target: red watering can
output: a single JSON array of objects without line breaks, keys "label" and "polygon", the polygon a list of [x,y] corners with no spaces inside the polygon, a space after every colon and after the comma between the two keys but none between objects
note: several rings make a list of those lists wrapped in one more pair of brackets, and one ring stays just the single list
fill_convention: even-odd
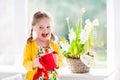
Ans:
[{"label": "red watering can", "polygon": [[39,59],[40,65],[41,63],[44,68],[42,69],[39,68],[37,73],[34,75],[33,80],[37,80],[37,79],[40,75],[41,77],[43,72],[46,79],[44,80],[48,80],[48,76],[47,71],[50,71],[56,68],[57,66],[56,62],[54,58],[54,54],[57,54],[57,52],[51,52],[53,53],[48,53],[40,57]]}]

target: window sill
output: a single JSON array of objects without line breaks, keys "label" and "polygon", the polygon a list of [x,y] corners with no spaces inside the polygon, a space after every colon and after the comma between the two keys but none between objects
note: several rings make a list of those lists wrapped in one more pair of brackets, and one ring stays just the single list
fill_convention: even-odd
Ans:
[{"label": "window sill", "polygon": [[105,80],[112,72],[111,70],[111,72],[106,69],[89,69],[91,70],[87,73],[73,73],[67,68],[66,70],[65,68],[58,71],[58,72],[60,79],[61,80],[74,80],[72,79],[77,80]]},{"label": "window sill", "polygon": [[[111,70],[111,72],[107,69],[106,68],[102,69],[97,69],[99,68],[95,69],[90,69],[90,72],[86,73],[80,73],[82,74],[78,73],[73,73],[66,67],[67,68],[62,68],[58,70],[58,72],[59,80],[74,80],[72,79],[77,80],[103,80],[107,78],[112,72]],[[0,77],[0,79],[4,78],[5,77],[16,76],[14,75],[20,74],[24,76],[25,76],[25,72],[26,72],[24,68],[21,66],[22,67],[18,66],[20,67],[16,66],[18,67],[14,66],[0,66],[0,76],[1,74],[4,75]]]},{"label": "window sill", "polygon": [[16,66],[12,65],[14,66],[6,65],[4,66],[0,66],[0,74],[1,72],[8,73],[25,73],[26,71],[23,66]]}]

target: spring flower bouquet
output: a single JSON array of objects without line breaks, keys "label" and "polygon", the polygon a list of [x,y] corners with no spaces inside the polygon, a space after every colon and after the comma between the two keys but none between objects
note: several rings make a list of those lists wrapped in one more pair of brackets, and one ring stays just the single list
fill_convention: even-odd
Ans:
[{"label": "spring flower bouquet", "polygon": [[95,64],[94,62],[94,58],[91,50],[91,46],[92,34],[94,30],[94,27],[99,25],[98,19],[96,19],[91,22],[91,20],[90,19],[86,19],[85,22],[83,22],[82,17],[85,12],[86,12],[86,8],[82,8],[82,14],[81,18],[80,18],[77,20],[75,25],[75,29],[73,29],[70,25],[69,18],[66,18],[66,19],[68,26],[69,33],[68,36],[69,40],[68,41],[65,37],[61,37],[61,39],[60,44],[62,48],[62,52],[65,57],[75,59],[79,59],[88,67],[90,67],[94,65]]}]

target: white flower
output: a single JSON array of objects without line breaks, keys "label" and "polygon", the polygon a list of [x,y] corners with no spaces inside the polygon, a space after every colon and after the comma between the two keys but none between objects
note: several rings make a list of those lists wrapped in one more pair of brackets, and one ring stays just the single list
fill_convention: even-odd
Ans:
[{"label": "white flower", "polygon": [[69,17],[66,17],[66,21],[69,21]]},{"label": "white flower", "polygon": [[93,67],[95,65],[95,61],[93,57],[86,54],[84,54],[80,56],[80,60],[87,66],[89,67]]},{"label": "white flower", "polygon": [[89,34],[91,32],[92,28],[92,24],[88,24],[90,25],[85,25],[84,30]]},{"label": "white flower", "polygon": [[98,26],[99,24],[98,18],[97,20],[96,18],[93,22],[93,23],[94,26]]},{"label": "white flower", "polygon": [[69,50],[70,46],[68,42],[64,43],[60,41],[60,44],[62,48],[62,50],[67,51]]},{"label": "white flower", "polygon": [[91,19],[86,19],[86,22],[85,20],[86,25],[91,25],[92,24],[90,20]]},{"label": "white flower", "polygon": [[88,35],[89,35],[83,28],[80,34],[80,38],[81,44],[85,44],[86,43],[88,39]]},{"label": "white flower", "polygon": [[92,29],[92,24],[90,20],[88,18],[86,21],[85,28],[84,26],[85,31],[89,34]]},{"label": "white flower", "polygon": [[74,33],[73,27],[70,31],[69,38],[70,41],[75,40],[76,36],[75,31]]}]

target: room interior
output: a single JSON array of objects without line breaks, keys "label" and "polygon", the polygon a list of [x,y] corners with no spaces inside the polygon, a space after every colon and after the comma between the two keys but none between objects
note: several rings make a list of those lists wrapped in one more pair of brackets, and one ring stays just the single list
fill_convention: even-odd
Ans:
[{"label": "room interior", "polygon": [[[120,14],[120,8],[119,10],[120,4],[119,6],[120,1],[118,0],[106,0],[107,4],[107,28],[107,54],[108,52],[107,59],[107,66],[106,68],[96,69],[91,69],[89,73],[81,74],[77,74],[70,72],[68,68],[63,68],[60,70],[58,70],[60,80],[120,80],[120,62],[119,64],[120,56],[120,50],[119,52],[120,44],[120,36],[119,38],[120,30]],[[13,2],[12,1],[14,8],[13,12],[14,20],[13,25],[16,26],[17,26],[17,30],[14,31],[18,31],[18,34],[19,36],[13,36],[11,37],[16,37],[14,45],[17,47],[21,47],[25,44],[26,36],[27,38],[27,33],[24,32],[28,32],[27,27],[21,29],[20,27],[22,26],[26,26],[27,20],[27,16],[28,12],[27,11],[27,7],[25,7],[29,4],[27,4],[27,0],[12,0]],[[9,66],[4,65],[0,65],[0,80],[23,80],[25,79],[25,75],[26,71],[22,65],[22,58],[18,58],[18,61],[16,61],[15,65]],[[19,51],[22,51],[17,53],[22,53],[23,49],[22,47]],[[24,55],[19,54],[18,55],[22,57]],[[21,43],[18,45],[16,45],[16,43]],[[22,30],[22,34],[20,34],[19,33],[19,32],[21,33]],[[12,28],[15,29],[15,27]],[[4,57],[3,60],[5,59]],[[0,4],[2,4],[1,2]],[[2,8],[1,10],[3,10]],[[1,25],[0,27],[1,29]],[[2,35],[4,35],[3,33]],[[23,35],[25,36],[22,36]]]}]

